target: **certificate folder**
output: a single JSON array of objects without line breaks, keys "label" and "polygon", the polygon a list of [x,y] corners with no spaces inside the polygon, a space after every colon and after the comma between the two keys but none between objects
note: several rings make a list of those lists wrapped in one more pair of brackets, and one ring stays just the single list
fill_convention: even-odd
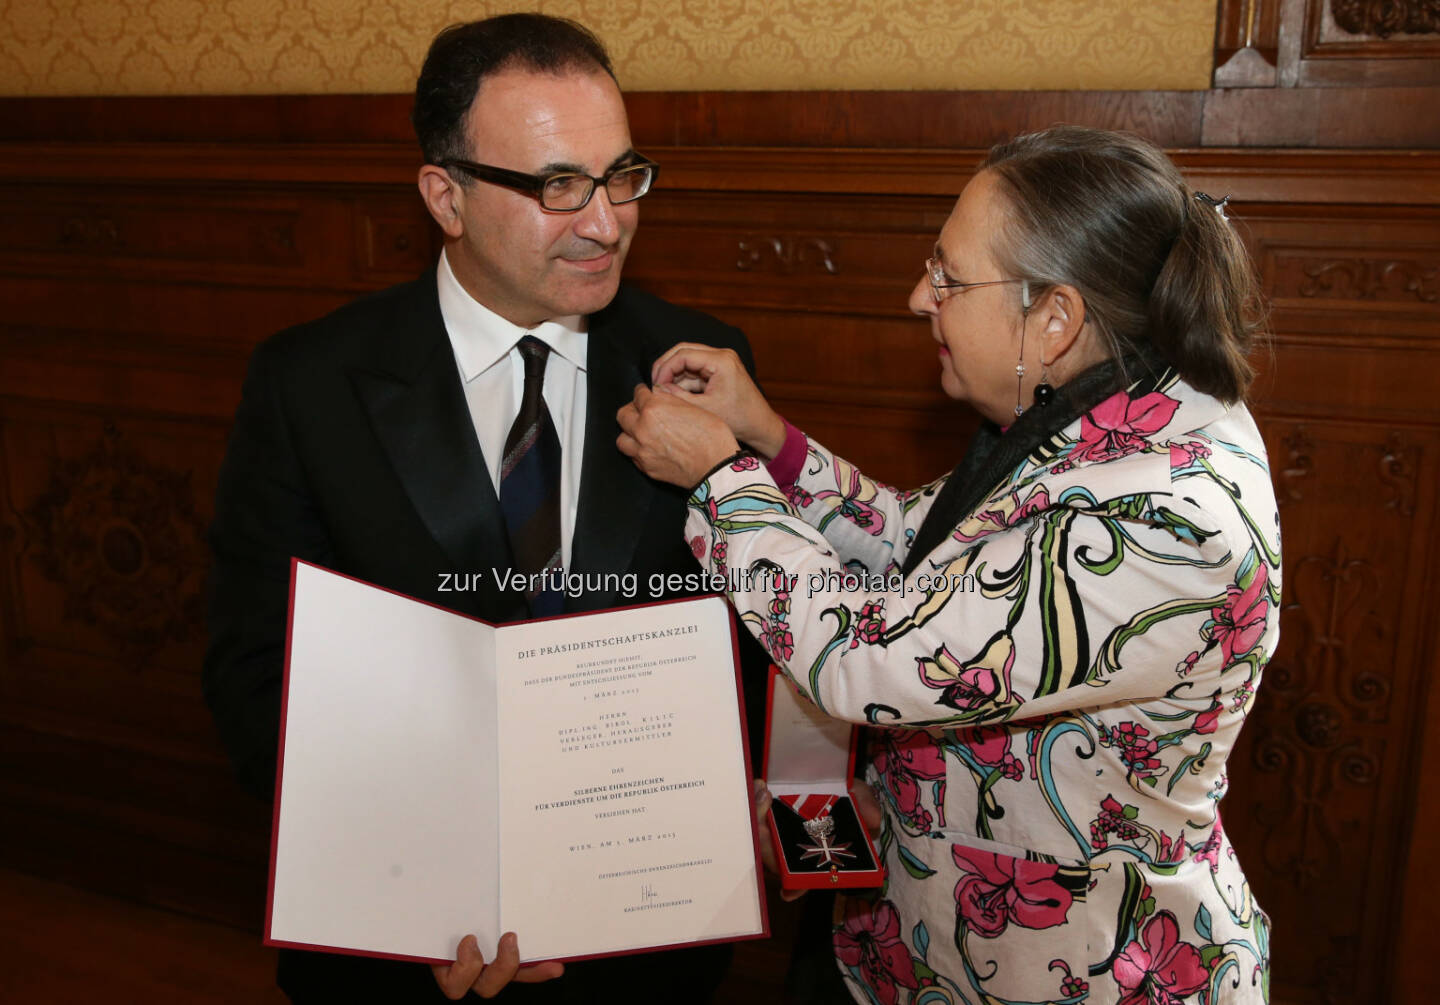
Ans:
[{"label": "certificate folder", "polygon": [[291,600],[265,942],[274,945],[437,962],[453,960],[459,939],[472,932],[489,960],[503,931],[515,930],[523,960],[574,959],[765,936],[768,930],[758,863],[732,617],[723,599],[712,596],[496,627],[296,560],[292,565]]}]

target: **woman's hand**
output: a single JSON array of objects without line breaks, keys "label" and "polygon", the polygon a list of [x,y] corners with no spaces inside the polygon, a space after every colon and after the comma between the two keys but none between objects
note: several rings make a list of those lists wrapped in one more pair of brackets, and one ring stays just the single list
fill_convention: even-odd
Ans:
[{"label": "woman's hand", "polygon": [[690,402],[692,396],[683,392],[657,393],[637,384],[633,400],[616,413],[622,432],[617,438],[617,447],[647,476],[688,490],[697,485],[714,467],[739,449],[738,442],[723,420]]},{"label": "woman's hand", "polygon": [[652,383],[656,392],[675,394],[723,419],[733,435],[768,459],[773,459],[784,445],[785,435],[784,420],[768,405],[735,351],[690,343],[679,343],[659,358],[652,368]]}]

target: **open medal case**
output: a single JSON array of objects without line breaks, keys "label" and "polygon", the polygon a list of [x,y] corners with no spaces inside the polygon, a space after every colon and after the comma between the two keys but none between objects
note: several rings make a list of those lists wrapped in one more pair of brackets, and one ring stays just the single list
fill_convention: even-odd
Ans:
[{"label": "open medal case", "polygon": [[848,789],[854,768],[857,731],[851,724],[825,715],[815,705],[801,696],[786,677],[772,665],[768,690],[764,777],[774,798],[769,821],[777,853],[782,889],[875,887],[881,885],[884,875],[870,838],[857,814]]}]

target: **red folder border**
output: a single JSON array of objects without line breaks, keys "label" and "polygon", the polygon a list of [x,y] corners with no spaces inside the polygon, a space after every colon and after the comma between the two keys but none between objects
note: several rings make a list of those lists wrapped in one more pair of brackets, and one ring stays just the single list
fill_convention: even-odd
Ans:
[{"label": "red folder border", "polygon": [[[445,959],[396,954],[279,940],[272,937],[273,904],[287,723],[296,581],[298,566],[305,565],[465,619],[496,627],[493,623],[292,556],[290,571],[285,654],[271,839],[263,943],[267,946],[438,965],[453,964],[454,958]],[[763,939],[770,936],[768,905],[763,883],[764,873],[759,848],[754,799],[748,801],[761,927],[760,932],[741,936],[673,943],[636,949],[557,958],[562,963],[655,952],[671,949]],[[739,646],[735,615],[731,607],[729,622],[737,704],[741,729],[741,745],[746,778],[754,778],[748,744],[748,726],[740,671]],[[718,595],[711,593],[615,607],[606,610],[619,611],[668,605]],[[528,619],[507,624],[567,619],[599,612],[574,612],[542,618]]]}]

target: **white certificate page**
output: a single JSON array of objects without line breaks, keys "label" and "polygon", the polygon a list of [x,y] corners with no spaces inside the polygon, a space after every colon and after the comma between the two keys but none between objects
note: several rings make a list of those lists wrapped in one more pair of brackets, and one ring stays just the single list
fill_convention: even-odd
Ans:
[{"label": "white certificate page", "polygon": [[551,959],[760,934],[764,930],[728,608],[719,597],[505,627],[496,639],[501,773],[500,781],[501,919],[503,930],[515,930],[524,960]]},{"label": "white certificate page", "polygon": [[493,627],[300,562],[296,566],[287,681],[282,772],[278,794],[268,940],[289,945],[314,946],[443,961],[453,959],[460,938],[474,932],[488,955],[498,940],[498,835],[493,811],[497,781]]}]

